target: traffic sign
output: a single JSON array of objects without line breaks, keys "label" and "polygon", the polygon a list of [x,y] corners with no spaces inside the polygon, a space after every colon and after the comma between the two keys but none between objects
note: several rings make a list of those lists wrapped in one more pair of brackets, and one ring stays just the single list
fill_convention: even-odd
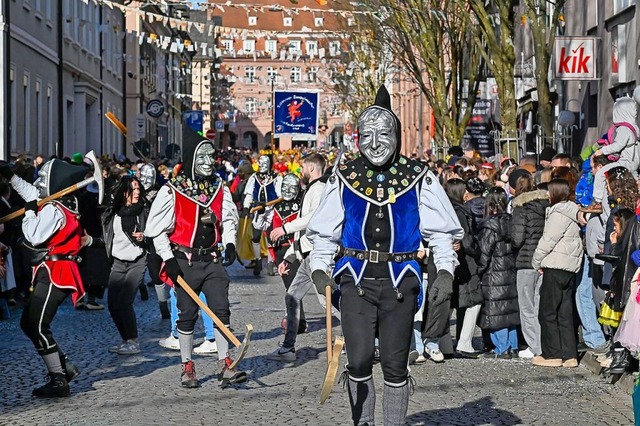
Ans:
[{"label": "traffic sign", "polygon": [[224,121],[218,120],[219,121],[215,121],[215,130],[218,131],[224,131],[225,124]]},{"label": "traffic sign", "polygon": [[205,135],[207,139],[211,140],[215,140],[216,136],[216,131],[213,129],[208,129]]},{"label": "traffic sign", "polygon": [[146,120],[144,116],[145,115],[138,115],[136,118],[135,137],[136,139],[140,139],[145,138],[146,134]]},{"label": "traffic sign", "polygon": [[161,117],[165,110],[164,102],[158,99],[154,99],[154,100],[149,101],[146,107],[146,111],[149,116],[156,118]]},{"label": "traffic sign", "polygon": [[203,115],[204,117],[203,111],[199,110],[188,110],[183,113],[183,117],[186,125],[197,132],[202,132],[203,128]]}]

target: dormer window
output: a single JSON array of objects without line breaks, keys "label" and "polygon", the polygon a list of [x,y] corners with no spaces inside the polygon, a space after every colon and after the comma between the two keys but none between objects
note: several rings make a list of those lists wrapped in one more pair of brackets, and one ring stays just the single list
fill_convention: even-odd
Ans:
[{"label": "dormer window", "polygon": [[291,17],[284,17],[283,20],[283,25],[286,27],[291,27],[293,22],[293,18]]},{"label": "dormer window", "polygon": [[314,20],[314,25],[317,27],[322,27],[323,25],[323,18],[321,17],[315,17]]},{"label": "dormer window", "polygon": [[249,16],[248,19],[248,25],[251,26],[256,26],[257,24],[257,16]]}]

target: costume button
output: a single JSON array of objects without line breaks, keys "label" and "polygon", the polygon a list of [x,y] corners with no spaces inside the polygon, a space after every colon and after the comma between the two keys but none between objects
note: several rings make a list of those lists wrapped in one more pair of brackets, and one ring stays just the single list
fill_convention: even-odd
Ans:
[{"label": "costume button", "polygon": [[380,247],[380,243],[377,243],[375,244],[378,249]]},{"label": "costume button", "polygon": [[376,228],[376,232],[380,232],[380,228]]}]

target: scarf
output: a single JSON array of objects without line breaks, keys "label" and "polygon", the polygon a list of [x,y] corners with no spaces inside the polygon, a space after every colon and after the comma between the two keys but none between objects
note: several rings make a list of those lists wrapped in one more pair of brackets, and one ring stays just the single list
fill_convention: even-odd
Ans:
[{"label": "scarf", "polygon": [[139,202],[130,206],[123,206],[118,210],[117,214],[121,219],[122,228],[125,234],[130,240],[134,244],[139,246],[141,243],[133,238],[132,234],[135,232],[140,232],[144,230],[139,228],[139,217],[144,207],[143,203]]}]

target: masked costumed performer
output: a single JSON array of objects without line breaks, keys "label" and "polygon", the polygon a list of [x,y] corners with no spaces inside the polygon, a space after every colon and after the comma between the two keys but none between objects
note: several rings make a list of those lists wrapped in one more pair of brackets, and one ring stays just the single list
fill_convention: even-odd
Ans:
[{"label": "masked costumed performer", "polygon": [[[437,285],[451,286],[457,260],[452,241],[460,239],[463,233],[455,212],[437,178],[422,164],[401,155],[400,122],[391,110],[390,97],[384,85],[377,93],[375,104],[365,109],[358,118],[361,157],[338,167],[336,173],[329,178],[321,204],[309,223],[307,235],[314,245],[309,257],[313,281],[322,295],[326,285],[335,287],[334,277],[340,282],[342,324],[348,360],[348,390],[354,424],[374,424],[375,392],[372,375],[375,337],[379,337],[381,366],[384,378],[383,412],[385,425],[404,425],[409,397],[408,362],[414,315],[420,303],[422,274],[416,259],[421,240],[428,240],[437,266]],[[337,261],[331,277],[330,265],[340,245],[344,256]]]}]

